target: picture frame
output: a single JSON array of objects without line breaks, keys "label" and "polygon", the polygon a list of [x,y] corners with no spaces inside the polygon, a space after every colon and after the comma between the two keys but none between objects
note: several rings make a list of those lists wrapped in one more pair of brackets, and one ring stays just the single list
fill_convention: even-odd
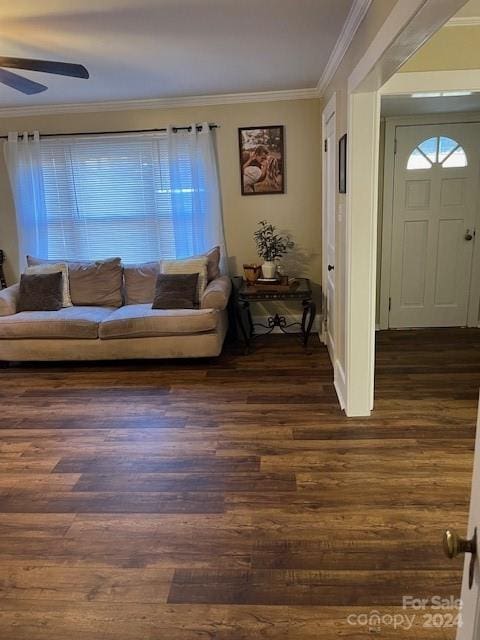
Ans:
[{"label": "picture frame", "polygon": [[285,164],[284,125],[261,126],[242,127],[238,130],[241,189],[241,194],[247,196],[281,194],[285,194]]},{"label": "picture frame", "polygon": [[340,194],[346,194],[347,190],[347,134],[345,133],[339,140],[338,154],[339,170],[339,182],[338,189]]}]

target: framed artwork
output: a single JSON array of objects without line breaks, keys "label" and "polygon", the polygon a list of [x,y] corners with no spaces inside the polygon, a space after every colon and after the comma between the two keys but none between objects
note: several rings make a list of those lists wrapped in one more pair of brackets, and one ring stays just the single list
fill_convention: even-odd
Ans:
[{"label": "framed artwork", "polygon": [[339,193],[346,194],[347,164],[347,135],[346,133],[340,138],[339,143]]},{"label": "framed artwork", "polygon": [[280,125],[257,127],[243,127],[238,129],[241,178],[241,195],[256,195],[281,194],[285,193],[284,156],[284,127]]}]

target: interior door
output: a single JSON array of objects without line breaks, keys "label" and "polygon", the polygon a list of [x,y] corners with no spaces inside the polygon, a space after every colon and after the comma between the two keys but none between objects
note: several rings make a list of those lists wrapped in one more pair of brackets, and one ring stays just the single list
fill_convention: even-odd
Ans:
[{"label": "interior door", "polygon": [[[480,579],[479,546],[477,542],[477,551],[473,559],[473,583],[470,588],[469,580],[470,576],[470,564],[472,560],[471,554],[467,552],[465,559],[461,596],[462,606],[461,612],[462,624],[457,633],[457,640],[478,640],[480,636]],[[470,540],[474,535],[476,529],[480,537],[480,404],[479,407],[479,416],[477,422],[477,429],[471,494],[468,533]]]},{"label": "interior door", "polygon": [[465,326],[467,322],[478,194],[480,123],[469,123],[397,127],[394,181],[389,324],[391,328],[457,326]]},{"label": "interior door", "polygon": [[335,114],[333,114],[326,124],[325,137],[325,159],[324,163],[325,179],[324,185],[326,190],[325,199],[326,208],[324,217],[325,255],[323,259],[323,266],[325,274],[326,289],[325,296],[325,329],[327,346],[333,363],[334,362],[335,346],[335,206],[336,184],[336,172],[335,151],[336,147],[335,132]]}]

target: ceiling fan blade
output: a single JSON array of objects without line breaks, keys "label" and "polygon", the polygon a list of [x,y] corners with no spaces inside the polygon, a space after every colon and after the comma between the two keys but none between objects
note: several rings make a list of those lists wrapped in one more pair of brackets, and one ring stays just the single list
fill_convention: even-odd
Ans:
[{"label": "ceiling fan blade", "polygon": [[33,95],[44,91],[48,88],[46,86],[1,68],[0,69],[0,82],[27,95]]},{"label": "ceiling fan blade", "polygon": [[89,72],[83,65],[63,62],[11,57],[0,57],[0,67],[4,67],[42,72],[72,77],[89,79]]}]

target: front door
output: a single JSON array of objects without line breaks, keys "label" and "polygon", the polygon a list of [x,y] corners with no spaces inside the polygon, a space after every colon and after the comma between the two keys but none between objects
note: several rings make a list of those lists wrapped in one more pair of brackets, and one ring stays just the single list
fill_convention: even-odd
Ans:
[{"label": "front door", "polygon": [[397,126],[393,203],[393,217],[391,251],[390,302],[389,324],[390,328],[465,326],[467,322],[478,199],[480,144],[480,123]]}]

